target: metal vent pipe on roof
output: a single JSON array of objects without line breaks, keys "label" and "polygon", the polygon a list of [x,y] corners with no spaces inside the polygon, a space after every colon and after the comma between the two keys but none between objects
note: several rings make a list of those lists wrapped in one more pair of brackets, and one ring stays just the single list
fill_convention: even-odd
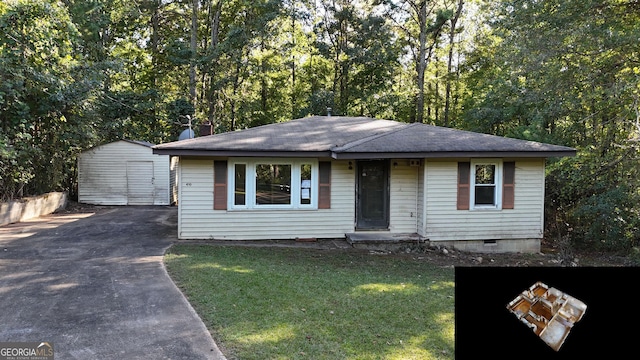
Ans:
[{"label": "metal vent pipe on roof", "polygon": [[327,107],[327,116],[329,116],[329,118],[332,114],[331,115],[332,109],[331,107]]}]

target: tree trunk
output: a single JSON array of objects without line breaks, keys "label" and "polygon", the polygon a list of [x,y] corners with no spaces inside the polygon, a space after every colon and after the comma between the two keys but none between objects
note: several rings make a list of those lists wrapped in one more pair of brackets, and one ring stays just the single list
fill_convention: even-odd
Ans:
[{"label": "tree trunk", "polygon": [[152,88],[156,89],[156,79],[158,50],[159,34],[158,36],[159,28],[159,3],[156,3],[153,11],[151,20],[152,26],[151,42],[150,46],[151,50],[151,58],[152,66],[153,70],[150,72],[151,76],[151,84]]},{"label": "tree trunk", "polygon": [[446,87],[445,94],[444,124],[445,128],[449,126],[451,106],[451,98],[452,76],[452,66],[454,49],[455,41],[455,33],[458,20],[461,14],[463,8],[464,0],[459,0],[458,5],[456,12],[453,17],[450,21],[451,23],[449,35],[449,47],[447,67]]},{"label": "tree trunk", "polygon": [[[297,103],[296,80],[296,59],[293,51],[291,51],[292,55],[291,56],[291,119],[295,118],[297,115]],[[292,1],[291,18],[291,37],[292,41],[291,45],[291,49],[295,51],[296,41],[295,35],[296,16],[295,1]]]},{"label": "tree trunk", "polygon": [[233,86],[232,95],[230,99],[230,117],[231,115],[230,124],[230,131],[236,130],[236,106],[237,96],[238,90],[240,86],[240,70],[241,66],[240,62],[236,62],[236,67],[234,72],[233,81]]},{"label": "tree trunk", "polygon": [[215,4],[210,7],[210,47],[209,51],[213,58],[209,65],[209,88],[207,93],[208,111],[208,120],[212,125],[215,132],[217,102],[216,75],[217,59],[214,53],[218,45],[219,39],[219,33],[220,21],[222,6],[222,0],[218,0]]},{"label": "tree trunk", "polygon": [[419,33],[419,43],[418,58],[416,62],[417,83],[416,108],[416,116],[415,121],[421,123],[424,121],[424,110],[425,102],[424,93],[425,73],[427,61],[426,57],[427,49],[426,45],[427,35],[427,13],[426,9],[427,7],[426,0],[422,0],[418,5],[418,19],[420,32]]},{"label": "tree trunk", "polygon": [[191,57],[190,61],[189,84],[189,90],[190,100],[195,110],[196,106],[196,69],[197,47],[198,14],[199,12],[199,0],[193,0],[193,5],[191,21],[191,39],[190,43]]},{"label": "tree trunk", "polygon": [[[267,65],[265,62],[265,57],[261,57],[260,64],[261,71],[260,80],[260,92],[261,100],[260,102],[263,119],[261,119],[261,124],[267,119],[268,107],[268,93],[267,72]],[[262,51],[264,52],[266,48],[265,39],[263,35],[261,38],[261,42],[260,46]]]},{"label": "tree trunk", "polygon": [[[157,82],[158,60],[158,56],[160,16],[160,11],[161,3],[158,1],[154,3],[154,7],[152,17],[151,55],[152,68],[151,75],[151,86],[154,91],[158,90],[157,89]],[[157,98],[152,100],[151,118],[151,122],[152,124],[151,128],[155,129],[157,122],[156,120],[157,116],[157,102],[158,104]]]}]

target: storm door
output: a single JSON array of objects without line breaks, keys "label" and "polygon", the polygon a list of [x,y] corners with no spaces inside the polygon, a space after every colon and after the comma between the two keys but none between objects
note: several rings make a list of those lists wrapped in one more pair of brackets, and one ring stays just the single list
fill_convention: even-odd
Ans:
[{"label": "storm door", "polygon": [[369,160],[365,161],[358,161],[357,165],[358,169],[356,193],[356,230],[375,230],[388,229],[389,225],[389,164],[388,160]]}]

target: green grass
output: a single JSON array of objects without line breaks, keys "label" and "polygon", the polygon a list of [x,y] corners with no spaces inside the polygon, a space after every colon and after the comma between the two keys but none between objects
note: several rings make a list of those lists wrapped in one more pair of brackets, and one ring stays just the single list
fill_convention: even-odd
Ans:
[{"label": "green grass", "polygon": [[169,273],[213,334],[218,344],[229,359],[428,359],[454,359],[454,269],[440,268],[418,260],[361,253],[303,249],[192,245],[175,245],[164,258]]}]

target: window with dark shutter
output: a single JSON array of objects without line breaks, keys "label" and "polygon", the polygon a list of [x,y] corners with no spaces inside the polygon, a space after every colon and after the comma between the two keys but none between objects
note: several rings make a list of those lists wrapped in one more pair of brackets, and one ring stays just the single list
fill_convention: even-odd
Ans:
[{"label": "window with dark shutter", "polygon": [[469,210],[470,202],[470,162],[458,162],[458,176],[457,199],[457,210]]},{"label": "window with dark shutter", "polygon": [[320,161],[319,164],[319,178],[318,201],[318,209],[329,209],[331,206],[331,162],[327,161]]},{"label": "window with dark shutter", "polygon": [[503,201],[502,208],[505,209],[514,209],[515,197],[515,162],[504,162],[503,167],[503,192],[502,197]]},{"label": "window with dark shutter", "polygon": [[214,210],[227,210],[227,161],[214,161]]}]

